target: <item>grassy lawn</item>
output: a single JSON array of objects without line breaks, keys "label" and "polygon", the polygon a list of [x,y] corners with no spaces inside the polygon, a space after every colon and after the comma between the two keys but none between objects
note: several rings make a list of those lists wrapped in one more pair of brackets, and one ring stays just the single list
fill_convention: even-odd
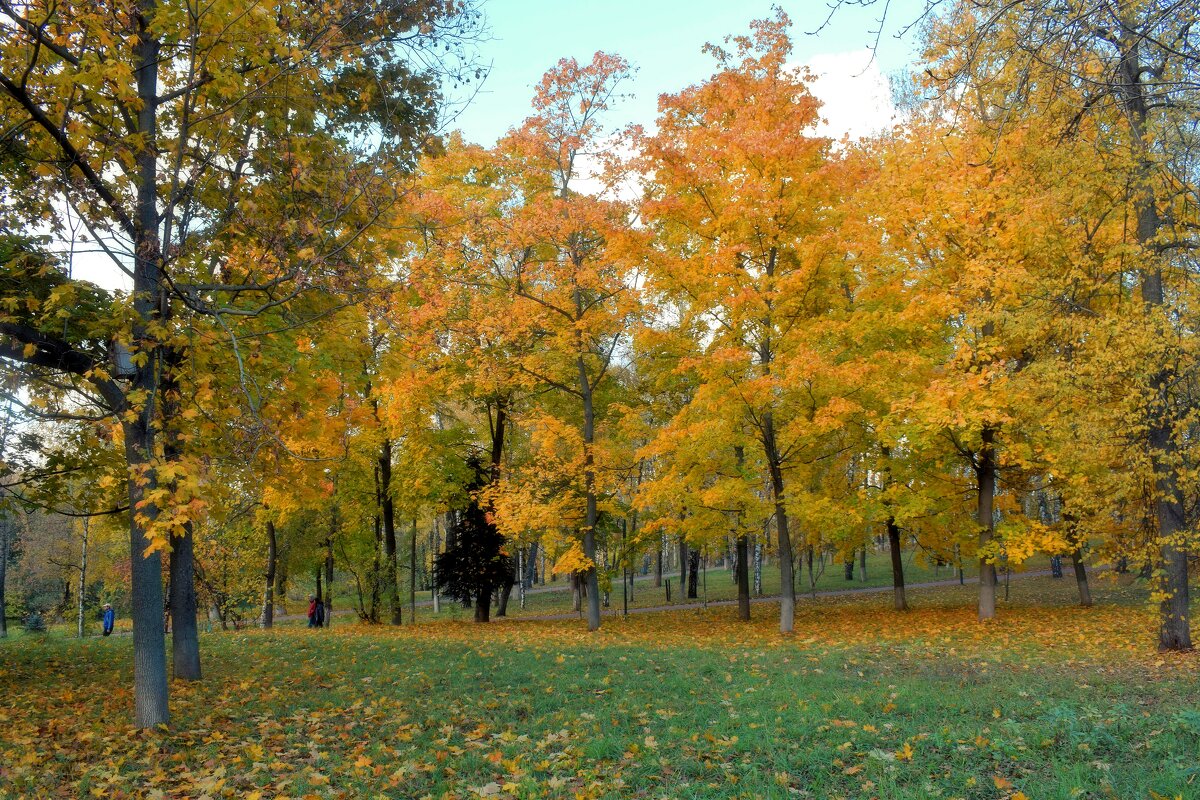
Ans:
[{"label": "grassy lawn", "polygon": [[1200,797],[1200,659],[1193,655],[1161,657],[1152,650],[1154,626],[1140,590],[1098,581],[1096,609],[1075,608],[1072,581],[1033,578],[1013,584],[1013,597],[992,625],[975,622],[972,587],[913,591],[914,612],[888,612],[886,594],[800,603],[794,637],[775,632],[774,605],[755,605],[755,622],[741,626],[729,608],[606,619],[601,632],[589,636],[577,621],[505,623],[484,628],[453,620],[393,630],[346,623],[324,632],[300,628],[204,635],[205,682],[173,686],[174,731],[142,733],[131,730],[130,639],[21,638],[0,644],[0,797],[117,797],[472,798],[476,797],[683,798],[1113,798]]}]

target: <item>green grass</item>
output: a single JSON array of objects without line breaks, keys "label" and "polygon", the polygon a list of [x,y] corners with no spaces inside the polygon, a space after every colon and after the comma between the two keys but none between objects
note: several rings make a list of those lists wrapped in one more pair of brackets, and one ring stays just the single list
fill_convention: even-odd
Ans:
[{"label": "green grass", "polygon": [[450,621],[395,630],[347,623],[322,632],[296,628],[203,636],[206,681],[173,688],[174,732],[146,734],[129,730],[129,638],[0,643],[0,797],[154,796],[169,797],[361,797],[932,798],[1106,798],[1200,797],[1200,665],[1193,655],[1160,658],[1152,649],[1153,624],[1139,589],[1101,583],[1095,610],[1073,608],[1072,582],[1033,578],[1013,584],[1013,596],[993,625],[974,622],[971,587],[912,592],[917,610],[901,615],[886,610],[887,595],[824,599],[799,605],[794,637],[775,633],[774,605],[755,606],[753,624],[737,624],[730,608],[607,619],[600,633],[588,635],[576,621],[509,623],[486,628]]}]

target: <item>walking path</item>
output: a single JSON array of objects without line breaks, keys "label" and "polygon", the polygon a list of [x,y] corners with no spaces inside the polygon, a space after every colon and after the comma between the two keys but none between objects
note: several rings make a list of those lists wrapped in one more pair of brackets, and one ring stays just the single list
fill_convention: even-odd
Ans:
[{"label": "walking path", "polygon": [[[826,590],[815,592],[797,593],[797,601],[808,600],[825,597],[849,596],[873,593],[891,593],[894,587],[889,585],[870,587],[860,587],[848,589]],[[702,602],[693,603],[631,608],[627,610],[629,614],[653,613],[692,610],[703,610],[706,605]],[[579,618],[583,612],[571,612],[545,615],[493,618],[493,622],[519,622],[540,620],[544,621],[574,619]],[[935,588],[959,585],[960,581],[956,579],[909,584],[905,586],[906,590]],[[1010,580],[1047,576],[1051,574],[1050,570],[1009,574]],[[737,606],[738,600],[726,600],[708,601],[707,607],[718,607]],[[751,598],[751,603],[779,602],[779,595],[770,595]],[[602,610],[602,616],[615,616],[624,613],[621,609],[610,608]],[[978,577],[964,579],[963,584],[978,584]]]}]

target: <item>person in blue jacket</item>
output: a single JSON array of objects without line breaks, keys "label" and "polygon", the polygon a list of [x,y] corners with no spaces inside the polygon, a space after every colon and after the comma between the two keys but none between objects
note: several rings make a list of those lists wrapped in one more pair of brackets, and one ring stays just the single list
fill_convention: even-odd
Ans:
[{"label": "person in blue jacket", "polygon": [[115,615],[114,611],[109,603],[105,603],[103,606],[103,635],[108,636],[112,634],[115,620]]}]

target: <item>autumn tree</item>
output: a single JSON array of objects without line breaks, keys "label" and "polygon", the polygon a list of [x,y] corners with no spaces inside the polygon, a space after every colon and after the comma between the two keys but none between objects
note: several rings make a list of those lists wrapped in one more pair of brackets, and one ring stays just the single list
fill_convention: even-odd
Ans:
[{"label": "autumn tree", "polygon": [[[432,77],[410,61],[472,26],[475,16],[466,3],[337,3],[319,8],[284,2],[250,11],[231,3],[198,6],[147,1],[116,7],[33,2],[0,6],[6,32],[0,52],[0,124],[14,135],[6,137],[5,179],[20,193],[5,196],[4,225],[15,230],[56,223],[67,206],[85,222],[89,236],[131,283],[129,299],[112,304],[98,346],[85,350],[55,332],[62,321],[49,322],[64,298],[0,320],[4,356],[85,384],[120,423],[128,474],[133,579],[136,724],[144,728],[169,720],[161,612],[161,555],[178,533],[173,587],[192,586],[187,521],[171,512],[180,486],[171,418],[177,409],[172,378],[188,351],[187,325],[221,329],[228,321],[280,306],[335,277],[347,264],[343,256],[392,198],[390,173],[407,167],[435,114]],[[177,674],[200,676],[193,624],[176,622]]]},{"label": "autumn tree", "polygon": [[780,11],[774,19],[755,22],[751,35],[731,38],[731,50],[709,45],[720,71],[706,82],[661,98],[657,132],[640,140],[642,170],[647,177],[644,210],[658,237],[658,252],[651,259],[651,288],[676,303],[706,341],[703,354],[693,365],[699,376],[698,403],[733,415],[755,432],[772,495],[782,577],[780,630],[791,633],[794,622],[794,516],[814,474],[788,486],[801,462],[817,463],[816,452],[828,446],[826,436],[841,427],[838,418],[847,408],[821,354],[806,330],[839,301],[842,254],[832,235],[838,224],[839,167],[828,140],[808,133],[818,120],[818,103],[808,90],[806,72],[789,66],[788,18]]}]

